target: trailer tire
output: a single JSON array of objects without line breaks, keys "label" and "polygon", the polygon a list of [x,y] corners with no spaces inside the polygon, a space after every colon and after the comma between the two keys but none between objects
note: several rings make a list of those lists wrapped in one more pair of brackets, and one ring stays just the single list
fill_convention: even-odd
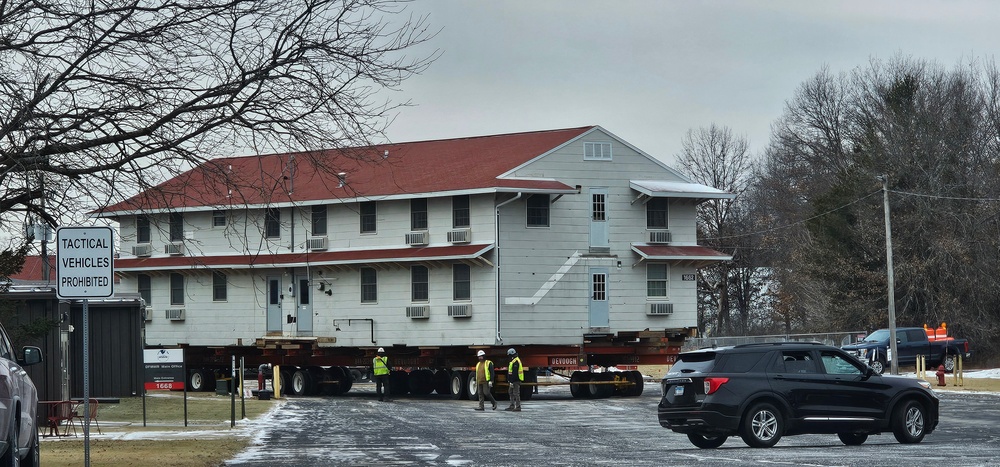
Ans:
[{"label": "trailer tire", "polygon": [[451,375],[447,370],[439,369],[433,373],[433,384],[435,392],[440,395],[451,395]]},{"label": "trailer tire", "polygon": [[[527,385],[522,384],[520,388],[520,397],[522,401],[532,400],[533,392],[535,386]],[[537,370],[531,369],[526,371],[524,377],[524,383],[537,383]]]},{"label": "trailer tire", "polygon": [[408,380],[409,392],[414,395],[429,395],[434,389],[434,377],[432,372],[427,369],[419,369],[411,371]]},{"label": "trailer tire", "polygon": [[292,372],[287,370],[282,370],[279,375],[275,375],[280,377],[280,387],[282,395],[287,395],[291,388]]},{"label": "trailer tire", "polygon": [[466,379],[466,385],[467,391],[466,393],[469,400],[478,400],[478,384],[476,378],[476,374],[471,371]]},{"label": "trailer tire", "polygon": [[391,371],[389,376],[390,388],[390,394],[395,396],[408,394],[409,390],[409,374],[404,371]]},{"label": "trailer tire", "polygon": [[340,384],[339,395],[349,392],[352,387],[355,380],[351,369],[347,367],[340,367],[342,375],[339,379]]},{"label": "trailer tire", "polygon": [[312,394],[313,379],[311,374],[307,370],[301,369],[294,372],[291,381],[291,386],[289,389],[289,394],[299,396],[304,396]]},{"label": "trailer tire", "polygon": [[590,381],[591,374],[590,372],[574,371],[571,376],[570,381],[571,382],[570,387],[571,393],[574,398],[590,398],[589,385],[583,384]]},{"label": "trailer tire", "polygon": [[[589,387],[591,398],[608,398],[614,395],[616,385],[610,384],[591,384]],[[609,372],[603,372],[605,373],[592,374],[591,381],[598,383],[606,383],[614,381],[614,374]]]},{"label": "trailer tire", "polygon": [[364,376],[360,370],[356,369],[350,369],[350,373],[352,380],[352,382],[360,382],[364,380]]},{"label": "trailer tire", "polygon": [[456,400],[459,400],[467,398],[465,380],[467,373],[463,371],[452,371],[450,377],[450,386],[449,391],[452,398]]},{"label": "trailer tire", "polygon": [[193,392],[204,392],[213,391],[215,388],[215,381],[214,374],[211,370],[205,369],[196,369],[190,371],[188,379],[188,389]]},{"label": "trailer tire", "polygon": [[645,382],[644,377],[640,371],[636,370],[631,370],[631,374],[635,383],[630,394],[629,395],[633,397],[637,397],[641,396],[644,390],[644,386]]}]

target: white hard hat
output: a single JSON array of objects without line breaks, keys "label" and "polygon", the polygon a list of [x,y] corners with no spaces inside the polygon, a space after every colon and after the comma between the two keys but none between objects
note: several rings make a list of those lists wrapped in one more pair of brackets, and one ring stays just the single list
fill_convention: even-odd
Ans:
[{"label": "white hard hat", "polygon": [[384,348],[380,347],[381,348],[378,348],[377,352],[379,353],[383,353],[385,352]]},{"label": "white hard hat", "polygon": [[510,348],[509,350],[508,348],[507,355],[509,356],[513,356],[517,354],[516,350],[514,348]]},{"label": "white hard hat", "polygon": [[477,353],[477,357],[484,356],[487,354],[482,350],[479,350]]}]

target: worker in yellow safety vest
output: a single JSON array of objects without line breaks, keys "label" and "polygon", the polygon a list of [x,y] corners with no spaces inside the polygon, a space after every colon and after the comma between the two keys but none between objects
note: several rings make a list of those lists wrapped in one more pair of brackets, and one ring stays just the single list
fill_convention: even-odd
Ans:
[{"label": "worker in yellow safety vest", "polygon": [[[377,351],[377,355],[373,360],[372,369],[373,367],[373,376],[376,386],[376,391],[379,401],[389,401],[388,397],[390,392],[389,377],[390,371],[384,349],[380,347]],[[383,385],[385,390],[385,397],[383,397]]]},{"label": "worker in yellow safety vest", "polygon": [[477,390],[479,405],[475,410],[484,411],[484,398],[488,397],[492,404],[492,409],[496,410],[497,406],[497,402],[492,394],[491,389],[494,378],[494,366],[493,362],[485,358],[485,352],[480,349],[477,353],[478,362],[476,368],[475,376],[477,384]]},{"label": "worker in yellow safety vest", "polygon": [[508,365],[508,373],[507,377],[509,385],[509,392],[510,404],[506,411],[521,411],[521,407],[520,388],[521,384],[524,380],[524,368],[514,348],[509,348],[506,354],[512,359]]}]

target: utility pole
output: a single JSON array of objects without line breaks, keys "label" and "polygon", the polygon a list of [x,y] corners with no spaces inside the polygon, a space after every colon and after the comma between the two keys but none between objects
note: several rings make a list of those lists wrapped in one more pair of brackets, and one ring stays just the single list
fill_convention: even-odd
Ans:
[{"label": "utility pole", "polygon": [[893,257],[892,253],[890,211],[888,195],[887,175],[876,177],[882,182],[884,199],[884,208],[886,235],[886,251],[887,273],[888,299],[888,314],[890,337],[889,335],[890,353],[890,370],[892,375],[898,375],[898,360],[894,292],[894,280]]}]

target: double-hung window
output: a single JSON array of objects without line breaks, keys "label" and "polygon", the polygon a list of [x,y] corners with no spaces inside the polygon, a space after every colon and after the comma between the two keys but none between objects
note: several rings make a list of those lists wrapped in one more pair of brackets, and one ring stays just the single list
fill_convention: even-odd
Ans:
[{"label": "double-hung window", "polygon": [[369,202],[362,202],[359,207],[360,211],[360,233],[375,233],[377,230],[377,222],[376,224],[377,217],[376,202],[373,201]]},{"label": "double-hung window", "polygon": [[453,299],[456,301],[464,301],[471,300],[471,267],[466,264],[455,264],[453,267]]},{"label": "double-hung window", "polygon": [[647,223],[647,229],[666,229],[668,226],[668,199],[666,198],[657,197],[651,199],[646,203]]},{"label": "double-hung window", "polygon": [[428,217],[427,198],[419,198],[417,199],[411,199],[410,203],[411,219],[411,230],[415,231],[426,230],[428,226]]},{"label": "double-hung window", "polygon": [[550,202],[548,194],[535,194],[528,197],[526,203],[526,223],[528,227],[549,227]]},{"label": "double-hung window", "polygon": [[373,268],[363,267],[360,269],[361,291],[361,303],[377,303],[378,298],[377,271]]},{"label": "double-hung window", "polygon": [[658,299],[666,299],[668,296],[668,277],[669,269],[667,264],[661,263],[649,263],[646,268],[647,270],[647,298]]},{"label": "double-hung window", "polygon": [[281,228],[280,210],[275,208],[270,208],[266,210],[265,219],[265,238],[280,238]]},{"label": "double-hung window", "polygon": [[426,302],[429,298],[429,279],[428,268],[424,266],[413,266],[411,269],[411,301],[416,302]]},{"label": "double-hung window", "polygon": [[311,209],[311,228],[312,235],[319,236],[327,235],[327,205],[314,205]]}]

